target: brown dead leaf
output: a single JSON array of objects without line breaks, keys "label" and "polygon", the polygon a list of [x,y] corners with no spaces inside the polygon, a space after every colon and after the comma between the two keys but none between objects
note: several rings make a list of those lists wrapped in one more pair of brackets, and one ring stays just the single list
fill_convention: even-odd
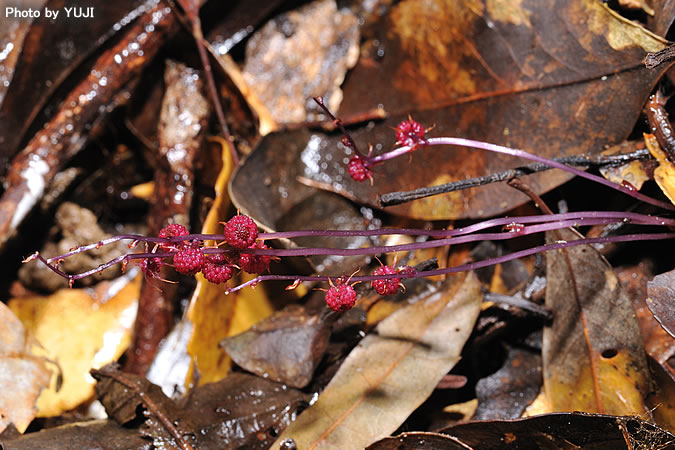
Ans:
[{"label": "brown dead leaf", "polygon": [[[643,343],[637,319],[630,299],[621,286],[610,264],[592,246],[576,246],[547,253],[547,276],[546,305],[555,313],[552,325],[544,329],[543,347],[544,387],[549,403],[554,411],[577,411],[606,413],[620,415],[649,414],[644,402],[650,387],[650,377]],[[576,232],[566,229],[547,233],[547,242],[579,239],[580,235]]]},{"label": "brown dead leaf", "polygon": [[21,432],[25,430],[36,415],[35,403],[40,391],[48,386],[51,371],[47,367],[44,359],[33,354],[34,347],[39,346],[38,342],[15,315],[4,303],[0,302],[0,384],[2,388],[0,392],[0,433],[11,423]]},{"label": "brown dead leaf", "polygon": [[631,450],[636,449],[670,449],[675,439],[673,435],[655,425],[634,417],[619,417],[578,413],[553,413],[525,419],[502,421],[471,422],[456,425],[440,431],[456,438],[469,448],[492,449],[512,448],[543,449],[551,450],[588,448],[619,449]]},{"label": "brown dead leaf", "polygon": [[[510,2],[434,1],[416,0],[396,3],[371,29],[361,30],[381,51],[382,57],[364,54],[343,85],[345,99],[339,114],[347,123],[382,105],[389,115],[385,121],[353,130],[354,139],[363,151],[372,143],[378,155],[394,147],[394,127],[409,115],[426,126],[437,125],[430,135],[469,138],[524,149],[549,158],[595,152],[623,141],[630,133],[656,80],[663,74],[643,68],[644,52],[663,48],[665,43],[634,23],[620,17],[596,0]],[[501,155],[454,147],[436,147],[415,152],[412,158],[400,158],[375,167],[374,186],[350,180],[343,160],[350,156],[340,144],[341,134],[314,133],[296,159],[303,163],[297,170],[314,185],[376,207],[379,194],[447,183],[516,167],[523,161]],[[522,203],[526,198],[496,184],[442,195],[437,198],[387,208],[390,212],[420,219],[476,218],[496,215]],[[528,183],[538,192],[547,191],[567,180],[570,175],[555,171],[528,177]],[[295,144],[283,144],[277,136],[274,151],[289,151]],[[618,92],[630,92],[630,95],[614,95]]]},{"label": "brown dead leaf", "polygon": [[130,282],[125,277],[112,282],[99,283],[96,291],[81,289],[62,289],[47,297],[26,297],[11,299],[9,307],[42,344],[47,357],[59,364],[63,372],[61,387],[57,389],[56,373],[52,377],[49,389],[43,391],[37,402],[38,416],[55,416],[72,409],[93,396],[95,380],[89,376],[90,369],[100,367],[120,357],[129,345],[137,308],[141,279],[140,275]]},{"label": "brown dead leaf", "polygon": [[671,271],[656,276],[653,280],[648,282],[648,293],[647,304],[652,313],[661,326],[673,337],[675,337],[675,271]]},{"label": "brown dead leaf", "polygon": [[305,411],[278,439],[274,446],[279,446],[284,439],[292,438],[299,448],[362,448],[394,431],[428,396],[443,377],[456,363],[478,315],[481,301],[480,286],[474,273],[449,278],[436,292],[394,313],[378,325],[374,333],[367,335],[349,355],[317,401]]},{"label": "brown dead leaf", "polygon": [[330,325],[318,315],[311,315],[301,306],[293,305],[256,324],[244,333],[223,340],[220,345],[234,361],[237,365],[260,376],[298,388],[302,388],[308,385],[312,378],[314,371],[324,354],[330,337]]}]

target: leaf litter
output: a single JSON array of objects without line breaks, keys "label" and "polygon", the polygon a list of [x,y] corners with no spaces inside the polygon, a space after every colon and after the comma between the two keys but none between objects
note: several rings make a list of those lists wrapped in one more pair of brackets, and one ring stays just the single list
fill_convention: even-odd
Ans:
[{"label": "leaf litter", "polygon": [[[41,70],[41,63],[60,42],[57,29],[45,21],[34,22],[6,64],[17,67],[0,109],[2,120],[3,155],[8,176],[0,206],[0,239],[7,253],[35,251],[34,233],[49,245],[59,234],[45,232],[53,208],[27,214],[50,188],[49,180],[70,163],[83,173],[102,168],[91,149],[103,149],[108,160],[122,144],[146,160],[132,179],[153,182],[154,194],[125,201],[141,190],[121,190],[114,216],[142,227],[169,219],[209,233],[221,233],[220,223],[238,212],[252,216],[265,231],[325,228],[364,230],[385,226],[450,229],[470,224],[448,220],[536,214],[521,194],[497,183],[381,209],[379,194],[488,176],[523,162],[461,149],[427,148],[377,167],[373,185],[353,183],[345,169],[349,151],[321,117],[309,97],[320,94],[345,122],[361,147],[381,154],[394,146],[394,128],[409,115],[441,136],[445,133],[525,149],[550,157],[597,154],[610,145],[627,154],[641,148],[639,115],[668,65],[649,70],[641,64],[646,52],[664,49],[666,42],[597,1],[575,0],[562,5],[551,2],[336,2],[323,0],[300,6],[275,1],[254,13],[236,4],[226,11],[204,1],[201,14],[215,82],[232,140],[205,139],[207,131],[221,133],[208,112],[201,117],[197,141],[159,111],[163,94],[180,118],[190,101],[214,98],[194,94],[184,85],[171,95],[171,81],[159,81],[169,56],[199,71],[200,63],[184,49],[194,48],[196,3],[182,2],[187,16],[160,3],[125,2],[105,7],[107,17],[73,42],[90,59],[64,58]],[[334,448],[497,448],[505,442],[554,448],[564,445],[663,448],[672,444],[673,373],[668,264],[654,254],[646,255],[658,275],[645,291],[623,291],[638,269],[616,275],[608,261],[587,245],[531,257],[482,272],[448,276],[445,280],[405,282],[409,290],[381,301],[365,283],[355,286],[360,300],[354,309],[339,317],[328,312],[312,285],[272,283],[231,293],[197,276],[196,286],[183,276],[179,284],[147,283],[146,296],[166,296],[165,308],[141,307],[134,336],[154,334],[149,346],[140,339],[121,361],[137,375],[103,363],[119,359],[132,335],[124,314],[137,300],[138,280],[123,288],[124,296],[105,297],[105,281],[88,290],[59,291],[46,300],[31,291],[45,288],[25,279],[6,288],[15,296],[9,304],[63,374],[61,390],[53,387],[34,399],[50,374],[40,372],[20,400],[23,418],[14,418],[0,437],[2,448],[34,448],[56,442],[79,448],[129,448],[311,448],[324,445]],[[588,187],[562,173],[545,172],[525,178],[534,190],[573,210],[636,207],[605,195],[587,195]],[[365,257],[315,257],[271,264],[272,273],[350,273],[374,264]],[[669,192],[671,162],[658,151],[664,143],[644,138],[658,164],[644,159],[612,176],[635,187],[652,177]],[[39,193],[16,178],[44,134],[70,124],[74,128],[56,137],[47,166],[32,164],[43,182]],[[118,69],[72,124],[58,119],[70,106],[60,101],[90,88],[90,74]],[[481,259],[480,246],[463,244],[414,253],[410,265],[435,255],[443,268]],[[98,416],[90,382],[74,389],[71,381],[91,370],[108,419],[83,421]],[[646,24],[665,36],[672,8],[658,3]],[[311,238],[275,242],[281,248],[338,245],[337,240]],[[141,59],[116,61],[115,50],[143,44]],[[379,240],[348,237],[339,244],[353,248],[379,245]],[[45,371],[54,364],[24,349],[21,357]],[[517,251],[534,240],[499,243],[499,256]],[[513,301],[526,308],[481,306],[485,290],[491,300]],[[86,203],[95,203],[97,216],[112,207],[88,190]],[[547,322],[529,306],[544,299],[553,319]],[[548,237],[549,242],[569,241],[582,237],[566,229]],[[78,200],[67,187],[52,197],[55,204]],[[475,416],[466,423],[452,424],[464,404]],[[187,167],[165,152],[189,148]],[[58,36],[37,46],[31,38],[42,30]],[[122,224],[108,223],[104,212],[99,232],[108,233]],[[228,148],[233,145],[246,157],[237,167]],[[15,193],[30,188],[30,205]],[[69,183],[81,192],[87,188],[74,176]],[[100,348],[100,338],[114,332],[116,337]],[[42,418],[22,435],[36,411]],[[614,265],[616,247],[604,248]],[[543,328],[541,359],[536,336]],[[544,415],[519,420],[534,409]],[[515,221],[507,229],[517,233],[521,226]],[[185,34],[176,23],[190,23]],[[636,14],[632,4],[620,12]]]}]

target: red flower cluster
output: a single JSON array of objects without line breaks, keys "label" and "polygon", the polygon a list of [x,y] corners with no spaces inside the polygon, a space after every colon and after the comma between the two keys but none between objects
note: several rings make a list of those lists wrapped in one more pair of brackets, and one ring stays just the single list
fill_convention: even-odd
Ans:
[{"label": "red flower cluster", "polygon": [[[205,254],[202,242],[197,240],[171,241],[158,243],[157,248],[164,252],[172,253],[173,266],[177,272],[187,275],[194,275],[201,271],[207,281],[217,284],[225,283],[233,277],[235,269],[240,268],[248,273],[257,274],[264,272],[269,268],[271,257],[267,255],[252,255],[239,252],[244,249],[269,249],[262,241],[257,241],[258,233],[257,225],[250,217],[243,215],[233,216],[228,222],[223,223],[224,227],[225,242],[230,248],[226,253]],[[148,278],[159,278],[159,270],[164,261],[159,257],[141,259],[139,265]],[[170,224],[161,230],[158,237],[168,239],[189,235],[189,231],[184,226],[177,224]]]}]

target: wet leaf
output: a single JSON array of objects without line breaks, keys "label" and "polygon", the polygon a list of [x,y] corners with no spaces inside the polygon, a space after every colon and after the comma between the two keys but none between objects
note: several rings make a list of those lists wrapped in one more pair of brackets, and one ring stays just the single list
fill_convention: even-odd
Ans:
[{"label": "wet leaf", "polygon": [[456,363],[478,315],[481,300],[479,284],[473,272],[464,276],[452,277],[437,291],[394,313],[378,325],[375,332],[365,337],[346,359],[317,401],[305,411],[279,438],[275,446],[287,438],[292,438],[301,449],[319,446],[326,448],[362,448],[394,431],[428,396],[443,377]]},{"label": "wet leaf", "polygon": [[656,426],[636,418],[574,413],[555,413],[524,419],[505,421],[472,422],[458,425],[442,430],[443,433],[454,437],[470,447],[489,450],[504,448],[507,443],[511,448],[533,449],[572,449],[576,448],[593,449],[607,448],[628,450],[638,448],[663,449],[668,448],[675,441],[675,436]]},{"label": "wet leaf", "polygon": [[348,69],[354,65],[358,57],[358,19],[347,9],[338,10],[334,0],[318,0],[302,7],[279,15],[265,25],[248,40],[243,76],[253,92],[269,110],[273,119],[280,124],[306,122],[309,113],[320,110],[310,98],[321,95],[330,109],[337,110],[342,99],[341,85]]},{"label": "wet leaf", "polygon": [[384,438],[368,446],[366,450],[400,450],[413,449],[417,450],[462,449],[466,450],[467,446],[462,444],[459,440],[453,437],[437,433],[421,432],[411,432],[401,434],[397,436]]},{"label": "wet leaf", "polygon": [[[592,246],[577,246],[546,253],[547,273],[546,304],[555,313],[552,325],[544,329],[543,351],[544,371],[544,391],[553,410],[595,412],[623,415],[648,413],[644,400],[649,390],[650,379],[643,342],[635,313],[630,299],[622,288],[616,275],[606,260]],[[579,239],[579,233],[567,229],[547,233],[547,242]]]},{"label": "wet leaf", "polygon": [[41,390],[48,386],[51,371],[47,367],[44,359],[34,354],[34,347],[39,346],[38,342],[15,315],[4,303],[0,302],[0,384],[2,388],[0,395],[0,433],[11,423],[21,432],[25,430],[36,414],[35,402]]},{"label": "wet leaf", "polygon": [[[264,288],[252,289],[245,289],[226,295],[223,287],[206,281],[201,274],[197,274],[197,285],[188,308],[187,316],[193,325],[193,331],[188,347],[188,353],[192,356],[195,367],[199,372],[201,384],[221,380],[228,372],[232,362],[217,345],[222,339],[243,332],[262,319],[272,314],[273,308]],[[202,233],[222,233],[222,226],[219,222],[227,219],[230,202],[227,186],[232,170],[232,165],[228,148],[223,144],[220,149],[222,167],[215,185],[216,197],[202,228]],[[233,285],[250,280],[251,275],[241,273],[228,282]],[[192,380],[192,369],[185,381],[187,386]]]},{"label": "wet leaf", "polygon": [[[653,86],[665,68],[649,72],[641,63],[646,51],[663,48],[665,43],[636,25],[617,16],[602,3],[591,0],[574,0],[562,5],[554,1],[493,2],[400,1],[369,30],[362,33],[378,43],[384,56],[380,59],[363,55],[342,88],[346,96],[339,114],[347,121],[381,105],[389,113],[387,120],[352,131],[356,141],[363,151],[372,143],[376,153],[386,152],[394,146],[393,128],[411,112],[414,119],[426,126],[437,125],[429,135],[469,138],[524,149],[548,157],[600,152],[605,146],[622,142],[630,133]],[[344,159],[350,157],[340,143],[340,134],[315,133],[305,146],[276,139],[275,151],[293,152],[301,146],[299,173],[310,183],[377,207],[377,194],[440,184],[488,174],[523,164],[521,160],[469,149],[437,147],[419,150],[410,157],[399,158],[376,167],[374,187],[353,181],[346,175]],[[494,184],[387,208],[391,212],[421,219],[475,218],[493,216],[525,202],[525,196]],[[548,191],[570,177],[557,171],[528,177],[528,184],[538,192]],[[618,91],[632,94],[617,96]]]},{"label": "wet leaf", "polygon": [[501,368],[492,374],[479,380],[476,385],[476,396],[478,400],[478,406],[471,420],[506,419],[511,419],[520,417],[524,410],[534,399],[540,391],[542,380],[541,376],[542,366],[541,356],[530,349],[507,345],[507,356]]},{"label": "wet leaf", "polygon": [[120,450],[150,450],[155,448],[150,440],[141,436],[136,430],[119,427],[114,421],[100,420],[74,423],[40,431],[36,433],[31,433],[14,438],[5,439],[0,435],[0,445],[5,450],[29,450],[54,448],[56,442],[61,449]]},{"label": "wet leaf", "polygon": [[48,389],[42,392],[37,402],[39,416],[55,416],[76,407],[93,396],[95,380],[88,375],[91,368],[98,368],[120,357],[129,345],[137,308],[141,277],[137,276],[132,282],[126,276],[113,282],[98,283],[95,291],[80,289],[62,289],[49,296],[20,297],[10,300],[9,305],[25,326],[41,342],[47,357],[57,363],[62,371],[62,380],[58,381],[54,372]]},{"label": "wet leaf", "polygon": [[138,376],[121,372],[113,366],[107,366],[99,371],[93,371],[92,375],[98,379],[97,392],[106,409],[118,422],[125,423],[135,418],[138,406],[142,406],[147,419],[141,432],[153,438],[155,445],[179,446],[186,443],[197,448],[268,448],[271,441],[291,421],[297,410],[307,399],[305,394],[274,382],[246,374],[232,374],[223,380],[198,387],[177,404],[165,396],[159,387]]},{"label": "wet leaf", "polygon": [[653,280],[648,282],[648,293],[647,304],[656,319],[666,332],[675,338],[675,271],[671,271],[656,276]]},{"label": "wet leaf", "polygon": [[311,380],[315,369],[325,352],[330,335],[330,325],[318,315],[310,315],[302,306],[292,306],[276,313],[272,316],[258,323],[245,332],[222,341],[220,345],[234,361],[239,366],[260,376],[298,388],[306,387]]}]

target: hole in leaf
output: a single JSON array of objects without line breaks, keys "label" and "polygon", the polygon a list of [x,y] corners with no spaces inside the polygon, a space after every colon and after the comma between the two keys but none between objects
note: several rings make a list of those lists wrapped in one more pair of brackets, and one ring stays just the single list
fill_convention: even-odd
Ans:
[{"label": "hole in leaf", "polygon": [[602,352],[601,355],[603,358],[610,359],[614,357],[618,354],[617,350],[613,349],[607,349]]}]

